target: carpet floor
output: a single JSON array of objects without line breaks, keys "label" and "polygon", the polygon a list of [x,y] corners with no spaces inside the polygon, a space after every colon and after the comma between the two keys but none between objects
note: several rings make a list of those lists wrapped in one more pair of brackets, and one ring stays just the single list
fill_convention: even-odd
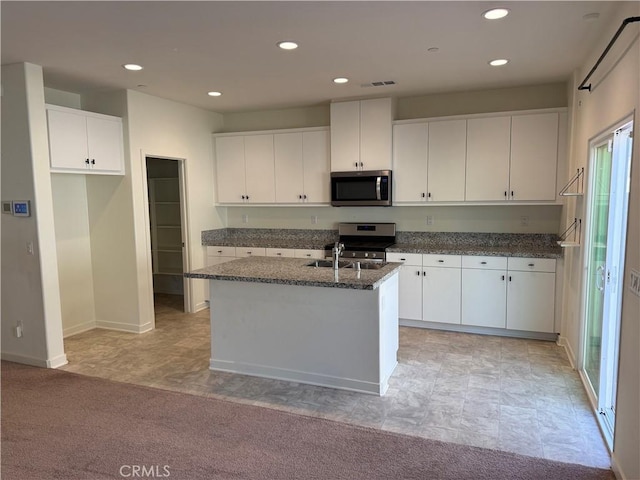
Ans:
[{"label": "carpet floor", "polygon": [[258,407],[121,383],[55,370],[36,368],[2,361],[2,480],[162,478],[193,480],[204,479],[251,479],[392,480],[396,479],[445,480],[615,480],[611,471],[491,450],[396,434]]}]

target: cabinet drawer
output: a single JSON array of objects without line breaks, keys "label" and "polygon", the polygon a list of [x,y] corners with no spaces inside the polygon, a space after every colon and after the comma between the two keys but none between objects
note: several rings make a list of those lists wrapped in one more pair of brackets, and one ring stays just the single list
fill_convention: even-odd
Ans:
[{"label": "cabinet drawer", "polygon": [[216,257],[235,257],[236,253],[235,252],[235,247],[229,246],[206,246],[206,252],[207,256]]},{"label": "cabinet drawer", "polygon": [[540,258],[530,258],[510,257],[508,260],[508,269],[515,271],[549,272],[554,273],[556,270],[556,259]]},{"label": "cabinet drawer", "polygon": [[235,249],[236,257],[242,258],[240,257],[257,256],[266,256],[266,249],[258,247],[236,247]]},{"label": "cabinet drawer", "polygon": [[403,263],[409,265],[422,266],[422,255],[423,254],[390,252],[386,254],[386,261],[391,262]]},{"label": "cabinet drawer", "polygon": [[325,250],[305,249],[294,249],[294,257],[297,258],[322,259],[325,258]]},{"label": "cabinet drawer", "polygon": [[462,263],[462,256],[458,255],[425,254],[424,253],[422,260],[423,266],[428,267],[441,267],[460,268]]},{"label": "cabinet drawer", "polygon": [[266,248],[266,256],[270,257],[274,257],[293,258],[294,256],[294,250],[292,249],[280,248]]},{"label": "cabinet drawer", "polygon": [[487,256],[462,256],[462,268],[476,269],[507,270],[507,257]]}]

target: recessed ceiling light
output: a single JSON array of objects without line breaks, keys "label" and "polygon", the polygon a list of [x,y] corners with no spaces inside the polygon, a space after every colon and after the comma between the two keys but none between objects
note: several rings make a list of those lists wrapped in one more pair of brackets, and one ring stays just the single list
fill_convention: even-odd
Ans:
[{"label": "recessed ceiling light", "polygon": [[136,64],[124,64],[123,67],[124,68],[127,70],[134,71],[139,71],[143,69],[144,68],[140,65]]},{"label": "recessed ceiling light", "polygon": [[222,95],[222,93],[218,91],[212,91],[208,92],[208,95],[213,97],[217,97]]},{"label": "recessed ceiling light", "polygon": [[501,66],[505,65],[510,61],[506,59],[496,59],[489,62],[487,63],[492,66]]},{"label": "recessed ceiling light", "polygon": [[483,13],[482,15],[485,19],[492,20],[498,19],[506,17],[509,13],[509,10],[505,8],[494,8]]},{"label": "recessed ceiling light", "polygon": [[598,19],[600,15],[598,12],[591,12],[593,13],[588,13],[584,15],[583,16],[583,20],[590,22],[594,21]]},{"label": "recessed ceiling light", "polygon": [[298,48],[298,44],[292,41],[282,41],[277,44],[279,48],[286,50],[293,50],[297,48]]},{"label": "recessed ceiling light", "polygon": [[344,77],[338,77],[333,79],[333,82],[337,84],[344,84],[348,82],[349,80],[348,78]]},{"label": "recessed ceiling light", "polygon": [[439,50],[439,48],[437,47],[431,47],[427,49],[427,52],[434,53],[438,52]]}]

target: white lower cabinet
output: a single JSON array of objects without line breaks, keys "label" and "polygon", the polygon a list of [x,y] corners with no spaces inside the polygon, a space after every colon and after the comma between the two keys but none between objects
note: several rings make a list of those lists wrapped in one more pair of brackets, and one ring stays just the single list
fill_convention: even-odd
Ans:
[{"label": "white lower cabinet", "polygon": [[555,278],[556,260],[513,257],[444,255],[397,253],[387,253],[387,261],[403,263],[399,276],[399,316],[402,320],[419,321],[474,327],[485,327],[526,332],[545,333],[555,333]]},{"label": "white lower cabinet", "polygon": [[292,249],[280,248],[266,248],[266,256],[269,257],[293,258],[294,258],[294,250]]},{"label": "white lower cabinet", "polygon": [[389,253],[386,259],[391,262],[399,262],[404,264],[401,268],[399,278],[399,317],[403,319],[454,324],[460,324],[460,256],[450,255],[413,254]]},{"label": "white lower cabinet", "polygon": [[507,293],[506,280],[507,259],[503,257],[464,256],[462,260],[462,325],[499,328],[506,328],[506,297]]},{"label": "white lower cabinet", "polygon": [[506,328],[516,330],[553,333],[555,329],[554,315],[555,307],[555,277],[556,261],[552,259],[533,259],[509,258],[508,265],[507,307]]},{"label": "white lower cabinet", "polygon": [[207,266],[211,266],[221,264],[235,259],[235,247],[223,246],[207,246],[206,249],[207,256],[206,257]]},{"label": "white lower cabinet", "polygon": [[298,258],[321,259],[325,259],[325,250],[321,249],[320,250],[316,249],[294,249],[294,258]]}]

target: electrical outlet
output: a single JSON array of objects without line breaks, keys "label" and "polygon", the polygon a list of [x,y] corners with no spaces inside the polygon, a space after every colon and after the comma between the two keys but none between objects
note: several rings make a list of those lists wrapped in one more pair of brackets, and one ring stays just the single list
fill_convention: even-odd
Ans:
[{"label": "electrical outlet", "polygon": [[311,218],[311,224],[317,224],[318,222],[318,216],[316,215],[312,215]]},{"label": "electrical outlet", "polygon": [[520,225],[523,226],[528,226],[529,224],[529,216],[521,216],[520,219]]},{"label": "electrical outlet", "polygon": [[630,289],[635,295],[640,297],[640,272],[637,271],[632,269],[630,273],[630,283],[629,287]]},{"label": "electrical outlet", "polygon": [[248,214],[243,214],[242,217],[242,223],[246,223],[245,224],[249,222],[249,219]]},{"label": "electrical outlet", "polygon": [[21,338],[23,335],[23,328],[22,323],[23,322],[19,321],[14,328],[14,333],[17,338]]},{"label": "electrical outlet", "polygon": [[433,225],[434,221],[433,216],[427,216],[426,219],[426,225],[429,226]]}]

